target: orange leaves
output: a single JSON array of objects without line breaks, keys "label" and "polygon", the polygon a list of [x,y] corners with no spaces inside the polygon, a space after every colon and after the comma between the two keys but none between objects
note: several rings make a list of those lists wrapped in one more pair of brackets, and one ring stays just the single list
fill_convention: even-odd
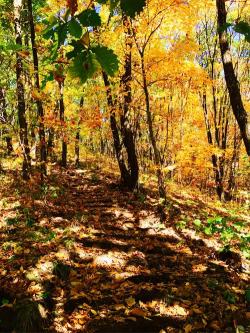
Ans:
[{"label": "orange leaves", "polygon": [[77,0],[66,0],[67,2],[66,7],[67,5],[67,7],[70,11],[72,16],[74,16],[74,15],[78,9],[78,4]]},{"label": "orange leaves", "polygon": [[59,83],[63,83],[65,79],[65,76],[57,71],[56,70],[53,74],[55,80]]},{"label": "orange leaves", "polygon": [[31,92],[31,94],[32,98],[36,101],[43,100],[45,98],[45,94],[38,90],[34,88]]},{"label": "orange leaves", "polygon": [[30,53],[28,50],[21,50],[23,51],[19,51],[17,52],[19,56],[23,57],[21,58],[25,58],[29,57]]},{"label": "orange leaves", "polygon": [[143,310],[140,308],[135,308],[131,310],[129,314],[130,316],[141,317],[145,317],[147,316],[147,312]]}]

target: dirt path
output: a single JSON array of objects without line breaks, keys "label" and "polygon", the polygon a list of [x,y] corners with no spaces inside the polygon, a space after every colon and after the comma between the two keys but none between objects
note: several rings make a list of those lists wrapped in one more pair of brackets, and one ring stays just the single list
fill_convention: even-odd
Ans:
[{"label": "dirt path", "polygon": [[[111,178],[97,170],[78,170],[64,171],[56,170],[50,176],[47,186],[40,188],[34,183],[27,190],[15,176],[12,183],[1,193],[7,203],[2,209],[0,241],[1,245],[0,272],[0,298],[9,300],[9,305],[25,298],[31,298],[41,304],[44,321],[50,332],[123,333],[204,332],[235,332],[235,327],[241,325],[247,329],[247,307],[244,294],[247,286],[246,275],[241,273],[237,263],[221,261],[213,249],[206,247],[205,242],[185,237],[173,228],[174,213],[165,223],[160,222],[154,202],[122,191],[114,185]],[[7,331],[8,326],[3,319],[0,323],[0,332]]]}]

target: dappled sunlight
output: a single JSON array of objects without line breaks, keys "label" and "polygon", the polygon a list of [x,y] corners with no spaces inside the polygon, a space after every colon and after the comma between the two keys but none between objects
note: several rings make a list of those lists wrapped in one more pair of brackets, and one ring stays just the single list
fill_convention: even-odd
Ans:
[{"label": "dappled sunlight", "polygon": [[197,273],[201,273],[206,271],[207,270],[207,266],[203,264],[196,264],[198,265],[193,265],[192,270],[192,272]]},{"label": "dappled sunlight", "polygon": [[126,262],[124,259],[118,257],[121,255],[119,253],[111,252],[107,253],[109,254],[105,254],[98,256],[94,257],[93,262],[93,266],[98,267],[106,267],[106,268],[111,270],[115,268],[117,268],[121,269],[125,266]]},{"label": "dappled sunlight", "polygon": [[61,260],[65,260],[66,261],[70,259],[70,255],[69,251],[65,248],[60,247],[56,253],[55,252],[55,257]]},{"label": "dappled sunlight", "polygon": [[158,308],[159,313],[162,315],[164,315],[178,317],[180,316],[181,317],[187,318],[188,314],[189,316],[189,311],[187,310],[183,307],[179,305],[170,306],[166,306],[166,304],[162,303],[158,304],[160,305],[156,305],[156,309]]},{"label": "dappled sunlight", "polygon": [[[75,332],[73,330],[91,332],[110,332],[109,328],[114,327],[117,332],[129,332],[129,326],[136,332],[138,327],[143,327],[144,331],[158,333],[165,327],[172,327],[176,332],[192,321],[193,325],[202,331],[209,325],[202,322],[202,313],[208,313],[215,327],[218,320],[215,308],[225,309],[229,319],[234,318],[235,308],[227,304],[227,299],[234,297],[242,300],[244,296],[241,285],[243,280],[236,280],[225,262],[211,258],[214,247],[208,248],[205,241],[195,230],[188,232],[188,228],[181,229],[175,228],[174,220],[178,220],[178,216],[161,223],[153,205],[142,206],[140,201],[127,202],[127,194],[108,187],[104,182],[97,188],[92,182],[91,173],[87,179],[75,179],[60,197],[64,206],[59,206],[55,197],[56,211],[52,204],[48,207],[38,205],[41,214],[32,220],[32,209],[24,210],[26,214],[20,214],[20,222],[16,225],[14,234],[4,233],[1,239],[5,255],[1,260],[6,268],[4,274],[1,270],[0,279],[5,279],[5,286],[10,295],[14,287],[6,280],[10,270],[20,291],[43,306],[53,332]],[[66,188],[75,172],[71,171],[71,175],[66,175],[61,185]],[[22,243],[11,238],[22,237]],[[86,192],[84,196],[80,194],[84,186]],[[12,227],[5,222],[3,229]],[[220,284],[227,292],[224,297]],[[25,206],[25,199],[22,204],[22,213]],[[64,213],[67,204],[69,214]],[[243,305],[237,310],[243,312]]]}]

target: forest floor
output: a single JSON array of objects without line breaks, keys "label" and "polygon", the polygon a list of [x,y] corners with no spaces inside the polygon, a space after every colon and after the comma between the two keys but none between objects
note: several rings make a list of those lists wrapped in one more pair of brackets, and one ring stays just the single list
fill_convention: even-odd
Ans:
[{"label": "forest floor", "polygon": [[[42,332],[44,327],[47,332],[125,333],[224,332],[250,332],[249,320],[250,313],[247,309],[246,293],[249,299],[248,273],[247,262],[237,253],[230,251],[226,254],[219,252],[218,237],[201,234],[190,223],[194,220],[204,221],[205,217],[225,214],[197,199],[187,199],[179,193],[168,198],[167,221],[161,221],[157,211],[157,201],[148,189],[139,194],[132,194],[120,189],[115,183],[115,178],[95,167],[89,168],[63,170],[55,165],[45,184],[41,186],[34,180],[25,185],[16,172],[7,171],[1,175],[0,211],[0,332]],[[186,221],[181,229],[181,222]]]}]

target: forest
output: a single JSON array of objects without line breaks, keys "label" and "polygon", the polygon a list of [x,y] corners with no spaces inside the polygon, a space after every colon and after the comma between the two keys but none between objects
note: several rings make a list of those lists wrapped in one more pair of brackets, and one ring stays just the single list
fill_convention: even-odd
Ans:
[{"label": "forest", "polygon": [[250,333],[250,250],[250,0],[0,0],[0,333],[217,333]]}]

